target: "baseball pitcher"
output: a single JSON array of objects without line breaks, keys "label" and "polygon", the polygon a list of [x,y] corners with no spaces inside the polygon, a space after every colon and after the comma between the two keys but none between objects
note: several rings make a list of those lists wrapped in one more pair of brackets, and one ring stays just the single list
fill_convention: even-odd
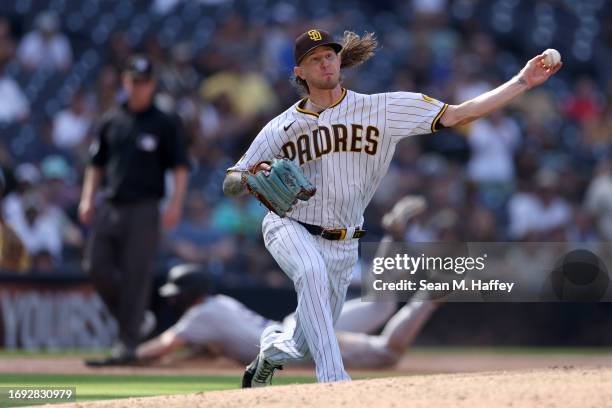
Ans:
[{"label": "baseball pitcher", "polygon": [[[285,273],[293,280],[298,298],[295,325],[281,332],[265,332],[261,338],[259,356],[246,368],[242,387],[264,386],[270,383],[274,370],[289,362],[310,357],[315,361],[318,382],[349,381],[333,326],[342,309],[352,270],[358,255],[358,239],[364,235],[363,213],[390,164],[397,143],[407,137],[435,132],[442,128],[466,124],[501,107],[525,91],[544,82],[561,68],[562,62],[546,67],[542,53],[531,59],[517,75],[497,88],[459,105],[449,105],[421,93],[395,92],[367,95],[345,89],[341,83],[341,68],[358,66],[374,54],[377,43],[372,33],[361,36],[346,31],[341,42],[336,42],[328,32],[313,28],[299,36],[294,43],[294,80],[306,96],[267,124],[256,137],[242,158],[228,171],[222,188],[227,195],[237,195],[249,190],[272,210],[264,219],[262,228],[265,245]],[[287,159],[300,167],[296,170],[285,165],[278,157]]]}]

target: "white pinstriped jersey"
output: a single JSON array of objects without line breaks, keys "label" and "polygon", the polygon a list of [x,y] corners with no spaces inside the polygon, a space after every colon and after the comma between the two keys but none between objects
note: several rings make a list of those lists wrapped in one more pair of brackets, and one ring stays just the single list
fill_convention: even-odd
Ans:
[{"label": "white pinstriped jersey", "polygon": [[395,92],[367,95],[343,89],[341,98],[337,102],[318,114],[301,108],[305,100],[299,101],[267,124],[257,136],[243,157],[227,171],[237,170],[244,171],[259,161],[281,156],[286,157],[300,164],[306,176],[318,188],[315,196],[306,202],[298,201],[289,217],[305,223],[332,228],[360,226],[363,222],[363,213],[388,169],[397,143],[405,137],[435,132],[440,118],[448,106],[444,103],[419,93]]}]

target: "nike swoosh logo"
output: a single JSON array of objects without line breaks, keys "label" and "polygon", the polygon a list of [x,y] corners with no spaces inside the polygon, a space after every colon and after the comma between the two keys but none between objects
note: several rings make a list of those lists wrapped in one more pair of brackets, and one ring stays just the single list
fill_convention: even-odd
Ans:
[{"label": "nike swoosh logo", "polygon": [[295,124],[295,119],[294,121],[289,124],[290,125],[284,126],[284,131],[287,131],[293,124],[294,122]]}]

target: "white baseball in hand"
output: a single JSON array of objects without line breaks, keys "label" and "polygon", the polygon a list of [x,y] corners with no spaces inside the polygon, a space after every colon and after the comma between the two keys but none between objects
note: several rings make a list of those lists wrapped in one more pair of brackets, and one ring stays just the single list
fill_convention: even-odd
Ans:
[{"label": "white baseball in hand", "polygon": [[544,54],[543,63],[548,67],[553,67],[557,65],[561,60],[561,56],[559,52],[555,49],[549,49],[545,50],[543,54]]}]

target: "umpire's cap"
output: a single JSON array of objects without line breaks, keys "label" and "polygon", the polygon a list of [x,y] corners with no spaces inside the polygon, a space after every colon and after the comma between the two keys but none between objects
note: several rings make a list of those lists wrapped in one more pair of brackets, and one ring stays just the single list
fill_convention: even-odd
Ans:
[{"label": "umpire's cap", "polygon": [[322,46],[328,46],[334,49],[336,53],[339,53],[343,48],[341,44],[333,40],[332,35],[326,31],[317,29],[310,29],[296,38],[294,46],[294,56],[295,64],[298,65],[305,56],[311,51],[317,47]]},{"label": "umpire's cap", "polygon": [[169,271],[167,281],[164,285],[159,288],[159,294],[163,297],[171,297],[188,293],[191,295],[205,295],[211,292],[211,281],[209,275],[201,265],[193,264],[181,264],[174,267]]},{"label": "umpire's cap", "polygon": [[128,75],[134,79],[142,79],[147,80],[153,78],[154,72],[153,65],[151,61],[147,56],[140,54],[137,54],[130,56],[124,69],[124,73]]}]

